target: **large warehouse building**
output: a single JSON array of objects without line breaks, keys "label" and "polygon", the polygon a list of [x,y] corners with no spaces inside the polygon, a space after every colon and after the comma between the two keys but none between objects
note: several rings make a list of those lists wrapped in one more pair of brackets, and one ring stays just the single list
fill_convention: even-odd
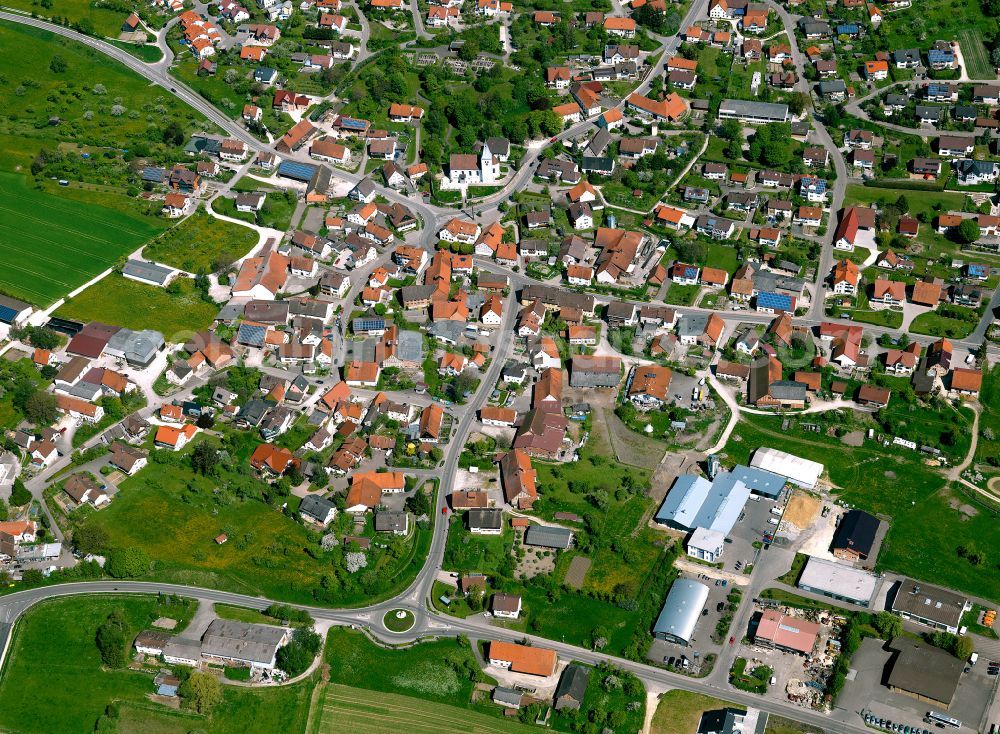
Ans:
[{"label": "large warehouse building", "polygon": [[709,589],[706,585],[690,579],[678,578],[672,585],[668,593],[663,607],[653,627],[653,633],[656,638],[686,646],[690,644],[697,622],[708,599]]},{"label": "large warehouse building", "polygon": [[751,461],[751,466],[780,475],[796,485],[808,489],[814,488],[824,470],[823,464],[799,457],[773,448],[762,447],[757,449]]},{"label": "large warehouse building", "polygon": [[804,590],[831,598],[852,603],[867,608],[875,593],[878,583],[878,577],[869,572],[854,568],[848,565],[810,556],[798,580],[798,587]]},{"label": "large warehouse building", "polygon": [[934,706],[946,709],[950,708],[961,679],[965,662],[942,650],[915,640],[896,637],[889,644],[890,649],[898,651],[890,663],[891,669],[886,678],[886,684],[892,691],[907,695]]},{"label": "large warehouse building", "polygon": [[679,530],[692,530],[696,528],[705,528],[726,535],[731,531],[751,493],[744,483],[728,472],[720,472],[712,482],[696,475],[685,475],[678,477],[655,516],[657,522]]}]

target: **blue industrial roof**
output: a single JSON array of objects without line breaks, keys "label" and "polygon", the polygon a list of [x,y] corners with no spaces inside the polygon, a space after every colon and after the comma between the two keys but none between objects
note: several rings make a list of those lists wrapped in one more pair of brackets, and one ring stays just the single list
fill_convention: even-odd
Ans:
[{"label": "blue industrial roof", "polygon": [[267,328],[266,326],[255,324],[244,323],[240,325],[238,333],[238,341],[244,345],[261,347],[264,345]]},{"label": "blue industrial roof", "polygon": [[782,293],[762,292],[757,295],[757,306],[776,310],[791,311],[793,303],[792,296]]},{"label": "blue industrial roof", "polygon": [[741,465],[737,465],[731,470],[731,474],[746,485],[753,493],[771,498],[776,498],[786,484],[786,479],[778,474],[758,468]]},{"label": "blue industrial roof", "polygon": [[750,494],[749,488],[733,474],[721,471],[712,483],[699,476],[683,475],[677,479],[656,514],[657,522],[689,529],[701,527],[728,535],[737,520]]},{"label": "blue industrial roof", "polygon": [[313,179],[318,167],[309,164],[292,161],[282,161],[277,168],[277,173],[282,176],[305,182],[309,182]]}]

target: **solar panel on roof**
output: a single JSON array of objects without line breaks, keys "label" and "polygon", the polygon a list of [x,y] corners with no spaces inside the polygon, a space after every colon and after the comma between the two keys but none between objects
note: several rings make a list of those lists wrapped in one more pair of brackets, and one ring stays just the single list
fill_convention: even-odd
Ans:
[{"label": "solar panel on roof", "polygon": [[356,318],[352,323],[352,327],[355,332],[362,331],[380,330],[385,328],[385,320],[380,318],[376,319]]},{"label": "solar panel on roof", "polygon": [[278,167],[277,171],[279,175],[306,182],[310,181],[316,173],[316,167],[308,164],[292,161],[283,161]]},{"label": "solar panel on roof", "polygon": [[10,324],[16,317],[18,312],[11,308],[6,306],[0,306],[0,321]]},{"label": "solar panel on roof", "polygon": [[266,333],[266,327],[257,325],[245,324],[241,324],[239,331],[239,339],[242,343],[250,345],[263,345]]}]

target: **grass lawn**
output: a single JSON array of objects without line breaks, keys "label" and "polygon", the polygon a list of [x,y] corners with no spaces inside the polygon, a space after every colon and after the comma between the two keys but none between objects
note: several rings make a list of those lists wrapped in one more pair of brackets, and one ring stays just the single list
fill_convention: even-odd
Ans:
[{"label": "grass lawn", "polygon": [[44,17],[58,16],[69,20],[73,23],[88,22],[95,35],[116,38],[121,33],[122,25],[130,13],[125,10],[117,10],[113,7],[104,7],[89,0],[62,0],[46,9],[35,0],[7,0],[4,5]]},{"label": "grass lawn", "polygon": [[478,667],[470,647],[461,645],[454,639],[447,638],[437,641],[425,642],[409,648],[392,650],[377,646],[359,632],[335,627],[328,634],[324,656],[330,667],[330,682],[336,684],[353,685],[381,692],[417,697],[428,701],[470,708],[473,684],[463,667],[471,665]]},{"label": "grass lawn", "polygon": [[180,292],[172,295],[167,289],[136,282],[115,272],[68,301],[57,312],[58,316],[83,321],[98,321],[137,330],[150,329],[161,331],[170,342],[172,336],[184,332],[196,331],[210,326],[219,307],[203,300],[192,279],[184,278],[177,280]]},{"label": "grass lawn", "polygon": [[[384,540],[392,549],[369,552],[367,570],[373,572],[372,578],[359,574],[357,579],[343,572],[342,547],[325,553],[318,548],[319,536],[257,498],[241,500],[235,493],[214,490],[242,480],[234,470],[242,449],[230,449],[236,460],[216,477],[203,477],[192,472],[185,461],[175,466],[151,462],[147,468],[122,482],[115,502],[87,520],[107,530],[110,547],[143,547],[156,564],[150,576],[156,579],[242,592],[298,603],[360,604],[395,593],[413,580],[427,552],[431,532],[419,528],[406,538]],[[212,541],[221,532],[228,534],[230,541],[220,547]],[[136,523],[135,517],[158,517],[156,524]],[[344,581],[334,575],[335,569],[343,573]],[[247,446],[254,447],[257,441],[251,437]]]},{"label": "grass lawn", "polygon": [[[294,194],[290,197],[281,192],[268,192],[266,197],[264,206],[259,214],[237,211],[235,198],[217,197],[212,204],[213,210],[220,214],[255,224],[279,230],[288,230],[296,204]],[[266,190],[267,186],[261,189]]]},{"label": "grass lawn", "polygon": [[857,322],[897,329],[901,327],[903,319],[903,315],[901,311],[897,311],[890,309],[884,309],[880,310],[854,310],[850,311],[851,318]]},{"label": "grass lawn", "polygon": [[721,244],[713,243],[707,246],[708,253],[704,264],[708,266],[724,270],[731,275],[739,268],[739,260],[737,250],[733,247]]},{"label": "grass lawn", "polygon": [[727,707],[742,708],[728,702],[698,693],[675,689],[666,692],[661,696],[651,724],[651,734],[682,734],[697,731],[702,714],[706,711]]},{"label": "grass lawn", "polygon": [[465,527],[464,513],[451,516],[442,568],[445,570],[463,573],[478,572],[487,574],[498,569],[503,558],[510,556],[514,538],[513,530],[508,523],[504,523],[504,529],[501,535],[479,535],[470,533]]},{"label": "grass lawn", "polygon": [[754,450],[761,446],[772,446],[824,464],[838,496],[847,503],[870,512],[884,514],[893,518],[878,560],[879,569],[893,571],[1000,602],[1000,569],[993,565],[975,567],[957,556],[956,550],[959,545],[983,552],[987,558],[1000,557],[1000,534],[996,534],[994,513],[966,495],[948,486],[939,472],[924,465],[916,453],[886,450],[870,442],[855,449],[830,436],[781,430],[781,417],[754,417],[752,421],[742,419],[733,432],[738,439],[727,444],[726,453],[731,461],[746,463]]},{"label": "grass lawn", "polygon": [[[25,734],[57,732],[85,734],[94,731],[95,723],[112,701],[124,704],[118,732],[183,734],[197,728],[223,733],[246,731],[246,721],[254,720],[254,731],[266,732],[303,731],[312,681],[285,689],[275,689],[264,692],[226,688],[225,701],[207,718],[151,705],[145,695],[154,691],[151,671],[103,670],[94,638],[97,628],[116,607],[124,610],[132,635],[146,628],[156,617],[170,614],[170,608],[159,605],[155,596],[100,596],[47,600],[32,608],[19,620],[6,664],[0,676],[0,728]],[[25,691],[43,691],[45,695],[25,695]]]},{"label": "grass lawn", "polygon": [[[987,475],[997,475],[1000,462],[1000,366],[995,365],[992,369],[984,373],[983,385],[980,394],[981,412],[979,426],[979,438],[977,444],[975,463],[983,467],[983,473]],[[987,438],[985,434],[987,427],[992,438]]]},{"label": "grass lawn", "polygon": [[700,286],[692,285],[680,285],[672,283],[669,287],[664,298],[665,304],[680,306],[692,306],[700,290]]},{"label": "grass lawn", "polygon": [[118,211],[51,195],[30,187],[25,176],[0,171],[0,290],[38,305],[46,306],[87,281],[161,231],[163,227]]},{"label": "grass lawn", "polygon": [[244,257],[259,242],[257,232],[250,228],[216,219],[200,209],[177,226],[147,245],[143,252],[144,258],[193,273],[221,271],[238,259]]},{"label": "grass lawn", "polygon": [[438,734],[442,732],[462,732],[466,734],[488,734],[495,732],[514,734],[526,734],[537,731],[537,727],[522,724],[516,721],[504,721],[484,713],[472,712],[454,705],[424,701],[408,696],[384,693],[375,698],[363,690],[344,685],[330,684],[323,693],[319,734],[338,734],[345,731],[360,734],[378,734],[399,728],[415,734]]},{"label": "grass lawn", "polygon": [[955,338],[963,338],[969,335],[977,325],[977,321],[955,319],[930,311],[921,314],[914,318],[908,330],[914,333]]}]

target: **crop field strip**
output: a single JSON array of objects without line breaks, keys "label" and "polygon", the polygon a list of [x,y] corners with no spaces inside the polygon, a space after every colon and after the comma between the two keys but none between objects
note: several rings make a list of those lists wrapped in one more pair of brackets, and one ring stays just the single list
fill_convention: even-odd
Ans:
[{"label": "crop field strip", "polygon": [[435,734],[453,732],[463,734],[490,734],[494,732],[527,733],[536,729],[455,706],[425,701],[418,698],[365,690],[330,683],[323,703],[320,730],[322,734],[345,731],[360,734],[379,734],[403,727],[413,734]]},{"label": "crop field strip", "polygon": [[19,185],[13,175],[0,174],[0,249],[0,261],[4,272],[0,277],[0,286],[13,295],[26,298],[41,305],[46,305],[101,272],[121,256],[137,248],[154,233],[153,229],[110,210],[97,209],[42,193],[37,194]]},{"label": "crop field strip", "polygon": [[969,78],[991,78],[994,74],[994,70],[990,62],[989,55],[983,43],[981,32],[975,28],[964,28],[958,32],[958,38],[963,57],[966,63],[966,73]]}]

